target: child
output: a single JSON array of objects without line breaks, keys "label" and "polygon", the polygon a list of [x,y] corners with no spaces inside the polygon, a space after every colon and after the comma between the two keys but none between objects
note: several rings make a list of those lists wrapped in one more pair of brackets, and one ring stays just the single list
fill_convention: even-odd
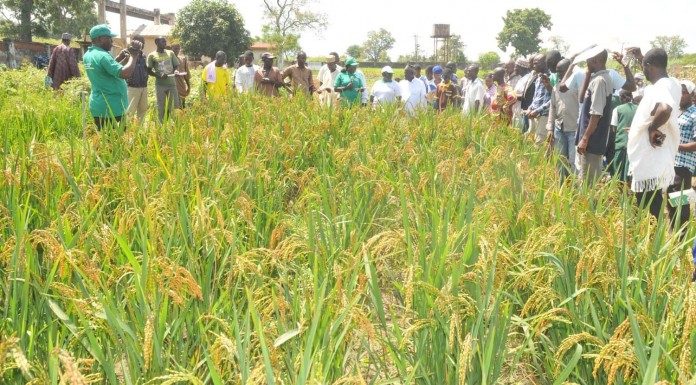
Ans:
[{"label": "child", "polygon": [[455,99],[460,99],[461,97],[458,91],[456,85],[452,81],[452,71],[449,69],[445,69],[442,76],[442,82],[438,86],[436,95],[437,101],[437,106],[439,111],[444,111],[448,106],[452,105]]}]

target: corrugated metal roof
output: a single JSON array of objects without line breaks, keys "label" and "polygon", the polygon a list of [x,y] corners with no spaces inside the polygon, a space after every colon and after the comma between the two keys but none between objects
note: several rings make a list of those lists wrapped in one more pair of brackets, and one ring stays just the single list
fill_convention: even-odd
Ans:
[{"label": "corrugated metal roof", "polygon": [[162,24],[160,25],[148,25],[141,29],[142,26],[137,29],[134,33],[134,35],[138,34],[142,36],[170,36],[175,26],[166,24]]}]

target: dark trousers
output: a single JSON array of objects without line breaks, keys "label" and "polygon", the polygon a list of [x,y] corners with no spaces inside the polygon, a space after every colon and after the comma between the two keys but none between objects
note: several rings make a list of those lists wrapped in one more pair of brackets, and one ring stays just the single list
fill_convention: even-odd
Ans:
[{"label": "dark trousers", "polygon": [[612,162],[615,158],[615,148],[616,132],[610,129],[605,155],[607,166],[607,171],[612,177],[616,175],[617,165],[613,162]]},{"label": "dark trousers", "polygon": [[[98,131],[101,131],[102,128],[107,129],[115,129],[120,125],[122,120],[122,115],[117,117],[94,117],[94,122]],[[125,124],[123,128],[125,131]]]},{"label": "dark trousers", "polygon": [[650,214],[654,216],[657,220],[659,218],[661,213],[663,209],[663,194],[661,189],[648,191],[638,192],[635,195],[637,204],[641,209],[649,208]]},{"label": "dark trousers", "polygon": [[[680,191],[684,191],[691,189],[692,171],[685,167],[675,167],[675,176],[674,183],[667,188],[667,194]],[[681,225],[689,221],[690,217],[690,206],[688,203],[680,206],[672,207],[669,203],[667,206],[673,229],[679,229]]]}]

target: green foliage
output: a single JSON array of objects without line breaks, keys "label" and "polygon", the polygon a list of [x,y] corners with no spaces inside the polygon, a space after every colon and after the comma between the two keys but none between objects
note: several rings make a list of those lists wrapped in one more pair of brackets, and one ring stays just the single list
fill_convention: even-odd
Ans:
[{"label": "green foliage", "polygon": [[503,18],[504,24],[503,30],[497,35],[498,48],[507,53],[508,45],[511,45],[515,49],[514,56],[523,56],[539,51],[541,40],[539,36],[542,29],[550,29],[552,26],[551,17],[539,8],[526,8],[520,9],[508,10]]},{"label": "green foliage", "polygon": [[[432,56],[431,59],[433,61],[453,61],[461,65],[467,64],[468,60],[464,52],[466,47],[462,39],[461,35],[453,34],[450,39],[448,47],[442,46],[438,47],[438,51],[437,54]],[[445,52],[447,47],[449,52]]]},{"label": "green foliage", "polygon": [[62,1],[46,0],[0,0],[0,10],[7,13],[11,19],[5,19],[0,27],[5,35],[16,37],[23,41],[32,41],[33,36],[50,37],[60,36],[63,32],[68,32],[76,36],[81,36],[88,32],[97,22],[96,10],[92,0],[66,0]]},{"label": "green foliage", "polygon": [[684,55],[684,50],[687,45],[685,39],[677,35],[672,36],[658,36],[653,40],[650,43],[653,48],[661,48],[665,50],[667,54],[670,59],[678,59]]},{"label": "green foliage", "polygon": [[363,51],[365,58],[373,62],[382,61],[388,61],[387,51],[392,48],[396,40],[390,32],[383,28],[376,31],[368,31],[368,40],[363,43]]},{"label": "green foliage", "polygon": [[293,55],[300,50],[299,41],[301,35],[304,31],[309,30],[319,33],[325,29],[327,24],[327,17],[322,13],[310,11],[315,0],[263,0],[264,8],[264,16],[268,23],[263,28],[263,38],[266,42],[273,43],[276,48],[276,52],[283,58],[287,58]]},{"label": "green foliage", "polygon": [[216,52],[221,50],[225,52],[230,60],[235,58],[249,47],[251,41],[249,32],[244,28],[244,20],[234,5],[225,0],[194,0],[178,12],[173,36],[180,41],[183,51],[194,58],[203,55],[214,57]]},{"label": "green foliage", "polygon": [[478,61],[479,66],[483,70],[491,70],[495,68],[501,61],[500,56],[495,52],[491,51],[489,52],[483,53],[479,56]]},{"label": "green foliage", "polygon": [[570,46],[562,37],[557,35],[552,35],[554,36],[549,37],[547,41],[548,43],[545,50],[543,49],[539,52],[543,53],[553,50],[559,51],[564,57],[569,52]]},{"label": "green foliage", "polygon": [[362,57],[363,55],[363,50],[361,46],[356,44],[349,46],[346,50],[346,54],[353,57],[357,59]]}]

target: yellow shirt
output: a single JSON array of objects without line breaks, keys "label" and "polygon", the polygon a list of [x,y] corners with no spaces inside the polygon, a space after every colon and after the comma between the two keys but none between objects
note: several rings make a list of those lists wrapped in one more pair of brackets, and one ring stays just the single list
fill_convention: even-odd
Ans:
[{"label": "yellow shirt", "polygon": [[216,99],[225,97],[229,94],[231,85],[231,76],[229,70],[225,68],[219,67],[215,67],[216,73],[216,83],[208,83],[206,80],[206,69],[202,73],[202,81],[206,86],[206,94],[208,98]]}]

